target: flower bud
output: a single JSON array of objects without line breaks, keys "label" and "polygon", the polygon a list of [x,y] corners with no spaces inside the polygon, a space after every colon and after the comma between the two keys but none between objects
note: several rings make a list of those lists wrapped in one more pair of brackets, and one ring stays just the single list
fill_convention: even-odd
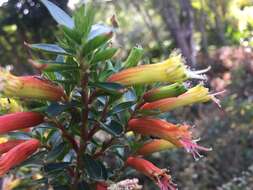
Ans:
[{"label": "flower bud", "polygon": [[174,84],[161,87],[153,89],[152,89],[144,94],[143,98],[146,102],[150,102],[165,98],[174,97],[178,96],[187,91],[184,85],[179,83],[174,83]]},{"label": "flower bud", "polygon": [[5,72],[2,70],[0,70],[0,93],[7,97],[33,98],[41,100],[58,101],[65,97],[64,90],[50,81],[36,76],[25,76],[17,77],[9,73]]},{"label": "flower bud", "polygon": [[224,92],[215,93],[217,94],[211,94],[209,93],[209,89],[202,86],[202,85],[198,85],[190,89],[186,92],[182,94],[177,97],[171,97],[162,99],[148,103],[145,103],[141,108],[141,109],[148,110],[156,110],[163,113],[164,112],[166,112],[176,108],[184,106],[189,105],[196,103],[200,103],[205,102],[212,100],[219,105],[219,101],[215,98],[215,95],[222,93]]},{"label": "flower bud", "polygon": [[7,140],[9,141],[0,144],[0,154],[6,153],[7,152],[16,146],[26,141],[24,140]]},{"label": "flower bud", "polygon": [[172,149],[176,147],[175,145],[166,140],[160,139],[156,139],[152,140],[148,142],[143,145],[137,150],[137,154],[139,155],[143,155],[144,156],[149,155],[153,153],[158,152],[165,150]]},{"label": "flower bud", "polygon": [[123,67],[126,68],[137,66],[137,65],[143,56],[144,53],[143,48],[136,46],[138,47],[134,47],[131,51],[128,57],[124,63],[123,62]]},{"label": "flower bud", "polygon": [[40,124],[44,122],[44,117],[42,114],[35,112],[18,112],[16,113],[8,114],[0,116],[0,134],[4,134],[4,133],[12,131],[17,130],[23,129],[35,126]]},{"label": "flower bud", "polygon": [[157,167],[152,163],[144,159],[137,157],[128,157],[127,161],[126,162],[127,165],[142,173],[148,177],[155,182],[158,187],[162,190],[176,190],[176,184],[173,183],[171,179],[171,177],[166,169],[161,169]]},{"label": "flower bud", "polygon": [[39,147],[40,146],[40,142],[36,139],[30,139],[32,140],[28,140],[16,146],[10,150],[6,153],[1,156],[0,161],[0,176],[2,176],[7,173],[10,169],[17,165],[21,164],[24,161],[36,151]]},{"label": "flower bud", "polygon": [[192,71],[188,70],[188,69],[184,63],[185,62],[181,55],[177,53],[172,53],[170,57],[166,60],[162,62],[154,64],[144,65],[133,67],[112,75],[108,78],[108,82],[113,82],[128,86],[140,84],[148,84],[158,82],[170,82],[168,83],[182,82],[190,78],[205,79],[206,79],[205,76],[200,75],[203,73],[207,71],[208,70],[196,71]]}]

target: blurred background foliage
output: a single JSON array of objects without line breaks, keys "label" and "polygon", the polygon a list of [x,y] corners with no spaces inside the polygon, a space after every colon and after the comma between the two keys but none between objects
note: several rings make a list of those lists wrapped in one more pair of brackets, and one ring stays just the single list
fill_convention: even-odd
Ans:
[{"label": "blurred background foliage", "polygon": [[[124,59],[134,45],[141,45],[145,50],[144,62],[152,62],[164,59],[173,49],[179,48],[186,59],[188,64],[197,68],[204,68],[210,65],[213,69],[208,73],[209,84],[215,92],[227,89],[222,101],[223,109],[217,109],[213,105],[203,106],[194,106],[188,109],[174,111],[169,118],[173,120],[179,116],[184,120],[199,127],[196,131],[202,138],[205,145],[213,147],[213,151],[197,162],[181,151],[169,151],[152,155],[151,159],[161,165],[167,166],[169,165],[176,182],[180,184],[179,189],[188,190],[194,190],[217,189],[221,190],[248,189],[253,189],[253,107],[253,55],[252,51],[253,41],[253,0],[121,0],[93,1],[97,13],[96,18],[98,22],[110,22],[110,18],[115,14],[119,25],[114,41],[115,45],[121,48],[117,56]],[[34,43],[43,42],[54,42],[56,24],[49,15],[45,8],[36,0],[0,0],[0,65],[8,68],[17,74],[25,74],[38,73],[28,64],[27,59],[32,57],[31,52],[24,46],[24,42]],[[70,12],[82,2],[77,0],[50,0],[65,10]],[[150,184],[145,184],[144,189],[156,189]]]}]

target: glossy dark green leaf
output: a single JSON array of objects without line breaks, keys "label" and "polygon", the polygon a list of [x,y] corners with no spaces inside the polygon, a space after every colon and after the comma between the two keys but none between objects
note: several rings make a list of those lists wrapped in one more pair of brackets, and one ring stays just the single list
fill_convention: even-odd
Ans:
[{"label": "glossy dark green leaf", "polygon": [[15,132],[9,132],[7,133],[9,137],[9,138],[20,139],[26,140],[32,138],[32,134],[27,132],[17,131]]},{"label": "glossy dark green leaf", "polygon": [[125,87],[120,84],[116,83],[108,82],[95,82],[93,83],[89,83],[89,85],[97,88],[100,89],[105,92],[111,94],[121,94],[125,91]]},{"label": "glossy dark green leaf", "polygon": [[86,39],[91,30],[94,19],[95,12],[91,6],[89,6],[89,4],[84,5],[86,6],[82,6],[76,10],[73,17],[74,17],[75,24],[77,32],[80,34],[83,41],[86,41]]},{"label": "glossy dark green leaf", "polygon": [[94,160],[91,156],[87,155],[86,154],[83,158],[84,162],[85,170],[86,171],[88,176],[92,179],[97,180],[106,180],[108,176],[107,174],[107,170],[106,169],[102,162],[98,160]]},{"label": "glossy dark green leaf", "polygon": [[93,59],[92,62],[92,63],[96,63],[102,61],[104,61],[110,59],[114,56],[117,51],[117,48],[107,48],[107,49],[100,51],[95,54]]},{"label": "glossy dark green leaf", "polygon": [[21,166],[28,165],[41,165],[42,167],[44,160],[43,158],[45,157],[45,156],[47,152],[48,151],[41,151],[39,152],[38,152],[34,154],[22,163],[21,162]]},{"label": "glossy dark green leaf", "polygon": [[59,156],[64,152],[65,147],[65,143],[62,143],[57,146],[53,148],[54,149],[50,151],[47,156],[47,160],[48,162],[52,162],[56,160],[58,157]]},{"label": "glossy dark green leaf", "polygon": [[70,106],[69,104],[63,104],[55,103],[51,103],[48,107],[46,111],[46,114],[51,117],[57,116],[58,115],[67,110]]},{"label": "glossy dark green leaf", "polygon": [[47,0],[41,0],[41,1],[46,7],[52,16],[58,24],[63,25],[71,29],[75,28],[74,27],[74,22],[72,18],[65,12],[60,8],[51,2]]},{"label": "glossy dark green leaf", "polygon": [[43,168],[46,173],[48,173],[53,172],[57,170],[62,170],[70,165],[70,163],[68,162],[62,162],[60,163],[51,163],[44,165],[44,166]]},{"label": "glossy dark green leaf", "polygon": [[90,53],[92,51],[105,44],[105,43],[111,39],[112,35],[112,33],[107,33],[105,34],[104,34],[97,36],[93,38],[85,44],[83,50],[83,54],[86,55]]},{"label": "glossy dark green leaf", "polygon": [[124,102],[119,104],[114,107],[113,108],[113,109],[109,112],[111,115],[119,113],[123,111],[132,107],[136,102],[134,101],[127,101],[129,102]]},{"label": "glossy dark green leaf", "polygon": [[83,181],[79,183],[78,186],[78,190],[91,190],[89,186],[86,182]]},{"label": "glossy dark green leaf", "polygon": [[53,186],[53,189],[56,190],[70,190],[69,186],[65,185],[60,185],[62,186]]},{"label": "glossy dark green leaf", "polygon": [[33,49],[38,50],[44,51],[49,53],[58,54],[71,55],[71,54],[67,52],[62,48],[59,46],[55,44],[49,44],[42,43],[38,44],[27,44],[28,46],[29,47]]},{"label": "glossy dark green leaf", "polygon": [[48,65],[42,69],[43,71],[50,72],[69,71],[77,70],[78,68],[78,67],[74,65],[62,64],[50,64]]},{"label": "glossy dark green leaf", "polygon": [[116,137],[117,137],[121,136],[124,131],[124,130],[123,126],[118,122],[113,120],[108,124],[103,124],[101,121],[100,124],[101,128],[112,135]]}]

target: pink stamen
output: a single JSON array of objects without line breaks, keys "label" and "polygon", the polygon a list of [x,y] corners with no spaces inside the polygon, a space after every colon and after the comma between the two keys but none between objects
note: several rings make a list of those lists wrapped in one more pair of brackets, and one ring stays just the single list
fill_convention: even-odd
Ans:
[{"label": "pink stamen", "polygon": [[158,179],[158,183],[157,183],[160,189],[161,190],[177,190],[177,185],[174,183],[169,179],[165,176],[164,176],[160,179]]},{"label": "pink stamen", "polygon": [[200,159],[199,158],[203,157],[203,155],[201,155],[198,151],[198,150],[205,151],[211,151],[212,149],[213,148],[208,148],[201,146],[196,143],[198,140],[182,139],[180,141],[183,146],[187,152],[191,153],[196,161]]},{"label": "pink stamen", "polygon": [[227,91],[225,90],[211,94],[210,95],[212,100],[217,104],[220,109],[221,107],[220,100],[214,96],[216,96],[222,94],[223,94]]}]

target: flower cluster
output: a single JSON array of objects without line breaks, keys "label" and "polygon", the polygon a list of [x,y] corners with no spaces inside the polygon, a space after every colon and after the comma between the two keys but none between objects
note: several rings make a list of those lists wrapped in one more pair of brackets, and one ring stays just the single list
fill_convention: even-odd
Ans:
[{"label": "flower cluster", "polygon": [[[173,83],[160,87],[151,89],[143,94],[143,100],[137,108],[140,113],[143,111],[150,111],[150,115],[154,115],[167,112],[179,107],[188,106],[197,103],[207,102],[212,100],[219,105],[219,101],[215,96],[220,93],[213,94],[209,93],[209,89],[200,84],[189,89],[188,90],[182,82],[190,78],[203,79],[203,80],[207,78],[202,73],[206,72],[210,68],[200,71],[191,71],[185,66],[183,58],[177,53],[172,53],[172,55],[166,60],[160,63],[133,67],[124,70],[112,75],[108,79],[107,81],[119,83],[122,85],[127,86],[160,82]],[[162,190],[169,189],[176,189],[176,187],[171,181],[171,177],[165,172],[141,157],[160,151],[167,150],[174,148],[183,148],[188,152],[192,154],[195,160],[198,160],[202,156],[198,151],[209,151],[212,149],[201,146],[197,144],[198,139],[194,139],[189,125],[183,124],[174,124],[164,120],[150,116],[132,116],[128,122],[128,130],[144,136],[151,136],[157,138],[143,143],[141,147],[134,153],[134,157],[132,156],[127,159],[126,164],[144,174],[153,180]]]},{"label": "flower cluster", "polygon": [[[31,98],[37,100],[59,101],[65,97],[63,89],[49,81],[36,76],[26,76],[18,77],[13,75],[8,72],[1,69],[0,72],[0,94],[5,97],[0,99],[1,107],[2,111],[8,114],[0,115],[0,134],[3,135],[7,134],[9,132],[20,130],[26,130],[38,125],[44,122],[44,115],[37,112],[33,112],[23,111],[22,106],[17,103],[17,100],[11,98],[24,98],[28,99]],[[40,146],[40,141],[32,138],[27,140],[17,139],[11,139],[4,142],[0,144],[0,176],[1,176],[8,172],[12,168],[20,164],[34,153]]]},{"label": "flower cluster", "polygon": [[[40,172],[35,179],[42,179],[37,181],[43,189],[50,188],[79,190],[84,189],[110,190],[117,189],[142,189],[138,179],[125,179],[125,176],[119,176],[127,169],[131,168],[143,174],[149,178],[162,190],[177,190],[177,185],[173,183],[171,175],[167,169],[161,169],[144,157],[155,152],[173,149],[182,148],[193,155],[196,160],[202,156],[199,151],[208,151],[212,149],[198,145],[189,125],[183,124],[175,124],[159,118],[159,114],[173,110],[177,108],[205,102],[212,100],[219,104],[215,96],[220,93],[213,94],[201,84],[189,88],[183,83],[189,79],[207,80],[204,74],[209,68],[198,71],[190,70],[179,52],[173,52],[169,58],[159,63],[138,65],[144,53],[141,47],[134,47],[124,62],[112,60],[118,48],[112,47],[111,38],[117,26],[114,16],[112,27],[101,24],[93,24],[95,10],[88,6],[79,7],[72,17],[48,0],[41,0],[61,28],[61,37],[57,37],[57,44],[32,44],[24,43],[30,48],[52,54],[51,60],[38,59],[29,61],[42,75],[26,76],[16,76],[0,68],[0,136],[8,137],[0,145],[0,177],[32,156],[33,159],[39,159],[39,170],[31,170]],[[17,179],[15,185],[20,184],[22,180]],[[22,139],[18,134],[27,135]],[[112,172],[111,168],[115,168]]]}]

